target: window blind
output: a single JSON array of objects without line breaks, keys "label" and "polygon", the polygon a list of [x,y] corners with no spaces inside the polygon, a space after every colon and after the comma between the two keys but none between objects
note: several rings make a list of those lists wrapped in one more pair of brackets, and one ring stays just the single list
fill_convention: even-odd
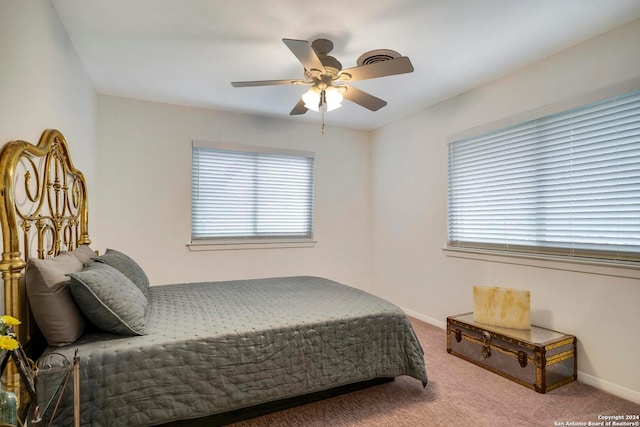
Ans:
[{"label": "window blind", "polygon": [[640,260],[640,90],[625,95],[566,111],[449,144],[448,219],[448,242],[450,246],[493,249],[623,260]]},{"label": "window blind", "polygon": [[213,148],[194,142],[192,153],[192,240],[217,239],[244,240],[278,238],[313,238],[313,176],[314,154],[251,147]]}]

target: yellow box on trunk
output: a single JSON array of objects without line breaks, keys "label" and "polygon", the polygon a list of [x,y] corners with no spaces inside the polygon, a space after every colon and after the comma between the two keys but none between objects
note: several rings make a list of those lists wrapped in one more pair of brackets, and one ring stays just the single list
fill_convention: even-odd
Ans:
[{"label": "yellow box on trunk", "polygon": [[474,296],[474,320],[477,322],[495,326],[518,329],[531,329],[530,302],[530,291],[508,288],[496,287],[474,286],[473,290]]}]

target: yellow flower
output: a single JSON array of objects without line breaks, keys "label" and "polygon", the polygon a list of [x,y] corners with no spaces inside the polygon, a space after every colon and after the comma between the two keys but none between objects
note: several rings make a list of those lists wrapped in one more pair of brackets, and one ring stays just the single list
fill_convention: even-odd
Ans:
[{"label": "yellow flower", "polygon": [[13,338],[6,336],[0,336],[0,349],[4,350],[8,350],[11,351],[16,349],[20,346],[17,340]]},{"label": "yellow flower", "polygon": [[9,326],[13,326],[20,325],[21,321],[11,316],[7,315],[4,315],[0,316],[0,321],[5,324]]}]

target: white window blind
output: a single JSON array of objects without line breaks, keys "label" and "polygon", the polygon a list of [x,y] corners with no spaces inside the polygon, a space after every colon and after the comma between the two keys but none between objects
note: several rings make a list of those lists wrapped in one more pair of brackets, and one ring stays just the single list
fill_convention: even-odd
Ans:
[{"label": "white window blind", "polygon": [[212,239],[241,240],[266,239],[310,239],[313,235],[313,179],[314,157],[312,153],[240,146],[213,148],[209,144],[194,141],[192,152],[192,240]]},{"label": "white window blind", "polygon": [[452,142],[449,146],[448,246],[492,249],[640,261],[640,91],[621,96],[513,126],[476,137]]}]

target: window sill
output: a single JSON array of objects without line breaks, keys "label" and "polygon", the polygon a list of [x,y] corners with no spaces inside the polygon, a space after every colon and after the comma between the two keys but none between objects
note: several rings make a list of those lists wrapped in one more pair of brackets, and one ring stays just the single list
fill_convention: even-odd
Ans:
[{"label": "window sill", "polygon": [[192,242],[187,244],[188,249],[193,252],[200,251],[236,250],[259,249],[271,249],[294,248],[306,248],[315,246],[316,241],[312,240],[293,240],[289,241],[281,240],[275,241],[214,241]]},{"label": "window sill", "polygon": [[528,254],[509,252],[502,252],[478,249],[445,247],[442,249],[446,256],[451,257],[519,265],[584,273],[635,279],[640,279],[640,263],[620,261],[608,261],[593,259],[574,258],[548,255]]}]

